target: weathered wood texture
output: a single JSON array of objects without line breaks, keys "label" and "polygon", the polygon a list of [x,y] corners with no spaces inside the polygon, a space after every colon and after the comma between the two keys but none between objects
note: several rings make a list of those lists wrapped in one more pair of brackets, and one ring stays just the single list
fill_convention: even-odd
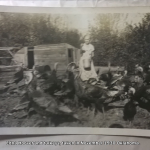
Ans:
[{"label": "weathered wood texture", "polygon": [[54,44],[50,45],[46,45],[36,46],[34,48],[34,57],[35,65],[48,65],[53,69],[55,63],[58,62],[59,64],[58,71],[57,71],[59,75],[64,73],[64,69],[67,64],[67,61],[66,48],[64,44]]},{"label": "weathered wood texture", "polygon": [[16,62],[25,64],[25,55],[23,54],[17,54],[14,56],[14,60],[16,60]]},{"label": "weathered wood texture", "polygon": [[15,53],[14,58],[14,59],[18,64],[21,63],[25,64],[27,67],[27,47],[25,47],[21,49]]},{"label": "weathered wood texture", "polygon": [[12,57],[10,53],[9,52],[8,47],[7,49],[3,48],[5,49],[0,48],[0,65],[8,65],[6,66],[10,65]]},{"label": "weathered wood texture", "polygon": [[27,51],[33,50],[34,52],[34,64],[37,65],[48,65],[53,69],[54,64],[57,62],[59,63],[58,72],[60,72],[60,75],[63,72],[65,72],[67,64],[68,64],[68,50],[69,48],[73,49],[74,52],[73,53],[74,62],[78,62],[80,57],[78,49],[66,43],[59,43],[61,44],[56,44],[38,45],[33,47],[29,49],[30,48],[25,47],[20,50],[16,53],[14,57],[18,62],[22,62],[23,63],[27,66],[28,66],[28,55]]},{"label": "weathered wood texture", "polygon": [[73,51],[73,56],[74,62],[78,63],[78,62],[80,58],[80,51],[76,48],[66,43],[61,43],[63,44],[57,44],[43,45],[35,46],[34,49],[34,54],[35,64],[42,65],[51,65],[49,66],[53,69],[55,63],[58,62],[57,74],[60,75],[64,74],[66,71],[66,67],[68,63],[68,49],[70,49],[70,47]]},{"label": "weathered wood texture", "polygon": [[20,65],[16,65],[14,66],[0,66],[0,85],[2,85],[9,81],[13,78],[13,76],[16,71],[16,69],[20,67]]}]

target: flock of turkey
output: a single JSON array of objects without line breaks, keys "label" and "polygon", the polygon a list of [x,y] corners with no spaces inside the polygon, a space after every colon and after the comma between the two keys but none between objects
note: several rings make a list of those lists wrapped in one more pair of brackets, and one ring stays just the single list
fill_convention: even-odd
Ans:
[{"label": "flock of turkey", "polygon": [[[20,83],[24,82],[17,91],[21,97],[20,103],[13,109],[11,113],[17,111],[21,109],[25,109],[28,113],[27,117],[29,118],[33,113],[37,113],[42,116],[46,118],[49,126],[58,126],[60,122],[75,121],[82,123],[82,118],[75,113],[72,109],[74,107],[78,107],[82,105],[82,107],[88,107],[87,111],[92,108],[93,118],[97,112],[102,111],[103,115],[103,121],[105,121],[105,108],[111,106],[115,107],[115,105],[110,105],[114,103],[112,102],[123,101],[128,98],[128,102],[123,106],[124,108],[123,112],[124,116],[121,117],[130,122],[130,126],[132,126],[132,122],[136,113],[136,107],[138,106],[150,112],[150,63],[148,63],[142,67],[136,64],[135,70],[133,74],[129,74],[126,70],[120,73],[116,71],[117,72],[112,72],[110,67],[106,73],[99,75],[99,80],[98,82],[91,78],[88,82],[83,82],[80,78],[79,70],[75,63],[68,64],[67,69],[64,76],[57,76],[57,67],[58,63],[55,63],[54,69],[52,71],[49,65],[41,66],[34,66],[32,70],[29,70],[21,67],[15,75],[14,79],[10,82],[6,84],[7,90],[8,91],[12,83]],[[109,126],[112,128],[116,127],[120,128],[123,127],[116,124]]]}]

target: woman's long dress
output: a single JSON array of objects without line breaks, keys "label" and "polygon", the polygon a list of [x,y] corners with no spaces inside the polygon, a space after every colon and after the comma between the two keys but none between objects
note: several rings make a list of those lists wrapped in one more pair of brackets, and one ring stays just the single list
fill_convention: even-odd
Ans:
[{"label": "woman's long dress", "polygon": [[[79,65],[80,73],[80,77],[82,81],[86,81],[90,79],[91,78],[95,78],[97,81],[97,74],[95,70],[94,65],[92,58],[92,53],[94,50],[94,46],[91,44],[87,44],[89,45],[85,44],[82,46],[82,50],[86,51],[84,52],[86,53],[83,53],[82,57],[80,59]],[[83,60],[84,60],[86,59],[90,59],[91,61],[91,70],[85,70],[84,67]]]}]

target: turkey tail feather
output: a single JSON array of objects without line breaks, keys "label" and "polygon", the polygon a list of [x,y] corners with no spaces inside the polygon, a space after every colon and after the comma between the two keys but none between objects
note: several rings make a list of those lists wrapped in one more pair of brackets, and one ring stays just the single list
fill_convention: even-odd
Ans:
[{"label": "turkey tail feather", "polygon": [[58,62],[54,64],[54,70],[57,71],[57,67],[59,63]]}]

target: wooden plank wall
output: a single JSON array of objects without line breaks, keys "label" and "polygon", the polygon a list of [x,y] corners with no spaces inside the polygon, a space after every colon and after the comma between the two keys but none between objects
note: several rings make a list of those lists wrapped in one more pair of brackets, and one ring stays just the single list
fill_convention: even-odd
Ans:
[{"label": "wooden plank wall", "polygon": [[14,59],[18,62],[22,62],[24,65],[28,66],[27,53],[27,47],[25,47],[15,53],[14,55]]},{"label": "wooden plank wall", "polygon": [[24,60],[25,54],[16,54],[15,53],[14,58],[18,63],[22,63],[25,64],[25,58]]},{"label": "wooden plank wall", "polygon": [[59,64],[58,69],[58,73],[61,74],[63,73],[66,67],[67,63],[66,49],[65,46],[61,45],[55,45],[57,46],[53,45],[55,46],[51,45],[53,46],[45,46],[35,47],[34,50],[34,57],[35,65],[51,65],[49,66],[53,69],[55,63],[58,62]]},{"label": "wooden plank wall", "polygon": [[0,66],[0,86],[6,84],[6,82],[10,81],[13,77],[14,73],[15,73],[17,68],[21,66],[19,65],[16,65],[12,66]]}]

